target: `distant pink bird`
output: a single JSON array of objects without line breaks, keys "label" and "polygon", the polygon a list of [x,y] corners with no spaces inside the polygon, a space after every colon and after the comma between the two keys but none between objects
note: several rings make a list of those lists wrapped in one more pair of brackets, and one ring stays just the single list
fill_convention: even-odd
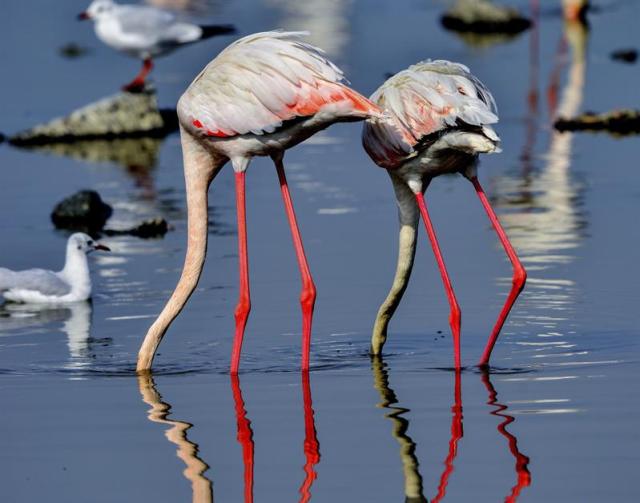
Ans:
[{"label": "distant pink bird", "polygon": [[137,371],[150,369],[155,352],[166,330],[182,309],[196,286],[205,260],[207,240],[207,194],[210,183],[225,163],[230,160],[235,171],[240,271],[240,296],[235,313],[236,327],[230,371],[235,374],[238,370],[243,336],[250,308],[245,207],[245,172],[253,156],[270,156],[275,163],[286,211],[292,233],[303,285],[301,299],[303,318],[302,349],[302,370],[308,369],[312,317],[316,293],[305,255],[285,175],[283,161],[284,151],[334,123],[360,120],[381,115],[379,107],[343,84],[343,74],[334,64],[325,58],[321,50],[300,40],[301,33],[276,31],[254,34],[243,38],[229,46],[204,68],[182,96],[177,106],[183,152],[188,212],[188,244],[182,275],[168,303],[148,331],[138,354]]},{"label": "distant pink bird", "polygon": [[[494,99],[486,87],[463,65],[442,60],[417,63],[389,79],[369,98],[387,111],[384,119],[371,119],[364,123],[363,146],[375,164],[387,169],[392,181],[399,208],[400,232],[398,261],[393,285],[386,299],[379,309],[373,331],[371,352],[379,355],[387,337],[387,327],[405,291],[412,269],[415,253],[418,219],[421,212],[450,303],[450,323],[453,335],[455,368],[461,368],[460,345],[461,313],[426,206],[424,193],[433,178],[446,173],[460,173],[472,182],[481,201],[514,268],[513,286],[490,336],[480,362],[481,367],[488,365],[492,349],[511,308],[526,282],[526,273],[498,220],[477,178],[478,154],[499,152],[499,137],[490,125],[498,121],[497,110]],[[467,250],[471,260],[472,252]]]}]

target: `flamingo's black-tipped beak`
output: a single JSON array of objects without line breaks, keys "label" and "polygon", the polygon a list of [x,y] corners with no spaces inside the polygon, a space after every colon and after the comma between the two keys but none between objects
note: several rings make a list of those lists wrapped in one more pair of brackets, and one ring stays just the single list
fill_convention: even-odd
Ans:
[{"label": "flamingo's black-tipped beak", "polygon": [[93,245],[93,249],[95,250],[110,251],[112,250],[108,247],[102,244],[97,243]]},{"label": "flamingo's black-tipped beak", "polygon": [[86,12],[81,12],[81,13],[77,15],[77,19],[80,20],[86,20],[90,19],[90,18],[89,14],[85,11]]}]

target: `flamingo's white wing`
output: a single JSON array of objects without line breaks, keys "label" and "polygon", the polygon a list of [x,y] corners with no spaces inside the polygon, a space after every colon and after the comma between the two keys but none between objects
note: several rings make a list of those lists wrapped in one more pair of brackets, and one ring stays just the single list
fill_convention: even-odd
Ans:
[{"label": "flamingo's white wing", "polygon": [[490,92],[464,65],[443,60],[421,62],[391,77],[369,98],[386,110],[388,117],[380,120],[372,119],[365,123],[363,133],[363,143],[367,151],[376,163],[387,168],[392,167],[412,153],[414,148],[424,137],[445,129],[463,123],[474,126],[484,126],[498,121],[496,104]]},{"label": "flamingo's white wing", "polygon": [[285,121],[313,115],[321,111],[357,117],[367,117],[378,111],[377,107],[360,95],[342,84],[344,79],[341,71],[323,55],[321,50],[300,40],[301,32],[266,32],[251,35],[239,40],[222,51],[196,78],[181,98],[178,108],[182,120],[190,122],[197,128],[202,128],[209,136],[226,137],[250,133],[259,134],[274,132]]}]

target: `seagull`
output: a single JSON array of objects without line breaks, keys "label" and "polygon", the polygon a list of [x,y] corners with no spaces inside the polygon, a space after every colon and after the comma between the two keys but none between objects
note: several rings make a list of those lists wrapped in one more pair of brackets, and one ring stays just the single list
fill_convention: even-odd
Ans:
[{"label": "seagull", "polygon": [[79,20],[93,19],[95,32],[98,38],[107,45],[131,56],[143,60],[143,67],[132,82],[123,87],[124,91],[139,92],[144,88],[145,79],[153,68],[152,58],[167,54],[181,46],[218,35],[235,33],[235,28],[230,25],[214,25],[202,26],[178,21],[174,14],[151,6],[131,5],[121,5],[109,0],[94,0],[86,10],[78,15]]},{"label": "seagull", "polygon": [[84,301],[91,297],[91,281],[87,258],[87,254],[95,250],[111,251],[108,247],[96,242],[89,236],[83,233],[73,233],[67,241],[66,256],[64,268],[58,272],[42,269],[30,269],[22,271],[15,271],[5,268],[0,268],[0,293],[7,301],[27,303],[66,303]]}]

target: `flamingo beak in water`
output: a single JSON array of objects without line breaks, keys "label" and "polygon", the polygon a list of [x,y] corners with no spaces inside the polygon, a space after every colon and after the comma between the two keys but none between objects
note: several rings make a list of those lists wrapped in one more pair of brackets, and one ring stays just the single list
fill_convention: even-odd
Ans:
[{"label": "flamingo beak in water", "polygon": [[77,19],[80,20],[86,20],[90,19],[90,18],[89,14],[85,11],[86,12],[81,12],[81,13],[77,15]]},{"label": "flamingo beak in water", "polygon": [[111,249],[105,245],[97,243],[93,245],[93,249],[95,250],[110,251],[111,251]]}]

